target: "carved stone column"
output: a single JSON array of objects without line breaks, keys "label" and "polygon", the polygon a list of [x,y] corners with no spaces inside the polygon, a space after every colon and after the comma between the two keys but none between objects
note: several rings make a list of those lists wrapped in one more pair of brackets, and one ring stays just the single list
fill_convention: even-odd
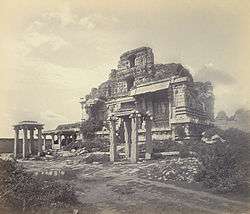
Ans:
[{"label": "carved stone column", "polygon": [[56,135],[52,134],[50,135],[52,140],[51,141],[51,148],[54,149],[55,137],[55,136]]},{"label": "carved stone column", "polygon": [[113,162],[117,160],[117,144],[116,127],[116,122],[117,118],[114,116],[112,116],[108,119],[110,123],[110,161]]},{"label": "carved stone column", "polygon": [[61,148],[61,143],[62,139],[61,136],[62,138],[61,134],[58,134],[57,136],[59,151]]},{"label": "carved stone column", "polygon": [[17,157],[18,149],[19,134],[19,129],[16,128],[14,129],[15,131],[14,146],[14,153],[13,151],[14,155],[14,159],[15,158]]},{"label": "carved stone column", "polygon": [[153,117],[149,114],[147,114],[145,118],[145,131],[146,129],[145,136],[146,150],[145,159],[151,159],[152,151],[153,151],[152,140],[152,131],[151,133],[152,127],[152,123]]},{"label": "carved stone column", "polygon": [[45,151],[46,149],[46,134],[43,134],[43,140],[42,151]]},{"label": "carved stone column", "polygon": [[176,127],[173,125],[171,127],[171,139],[174,140],[176,139],[176,132],[175,134],[176,130],[175,132]]},{"label": "carved stone column", "polygon": [[42,129],[40,126],[38,129],[38,155],[40,155],[42,150]]},{"label": "carved stone column", "polygon": [[171,88],[169,88],[168,91],[168,101],[169,107],[168,105],[169,110],[168,119],[169,123],[169,127],[171,127],[171,121],[173,117],[173,109],[174,103],[172,102],[174,102],[173,98],[173,94],[172,94],[173,92]]},{"label": "carved stone column", "polygon": [[132,128],[131,135],[131,161],[132,163],[136,163],[137,162],[139,157],[138,144],[138,132],[139,122],[139,118],[142,116],[136,112],[130,115],[131,121],[131,130]]},{"label": "carved stone column", "polygon": [[131,119],[128,118],[124,120],[124,130],[125,146],[125,155],[127,159],[129,159],[131,155]]},{"label": "carved stone column", "polygon": [[23,150],[22,148],[23,152],[23,158],[26,158],[26,150],[27,144],[26,146],[27,142],[27,129],[25,126],[23,129],[23,146],[22,144]]},{"label": "carved stone column", "polygon": [[34,138],[34,129],[31,128],[30,130],[30,134],[29,149],[29,154],[34,154],[35,149]]}]

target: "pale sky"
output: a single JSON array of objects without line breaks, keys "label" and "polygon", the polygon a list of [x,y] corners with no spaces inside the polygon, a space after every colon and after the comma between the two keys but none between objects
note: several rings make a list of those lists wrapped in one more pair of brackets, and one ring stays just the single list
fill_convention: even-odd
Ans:
[{"label": "pale sky", "polygon": [[36,120],[45,124],[45,129],[52,129],[61,123],[75,122],[80,120],[80,108],[79,99],[87,94],[92,87],[96,87],[108,78],[111,69],[116,68],[119,57],[125,51],[142,46],[148,46],[153,49],[156,63],[165,63],[178,62],[189,68],[196,80],[210,80],[214,84],[215,102],[215,111],[224,110],[231,114],[238,108],[250,108],[249,96],[250,92],[250,4],[248,0],[194,1],[166,1],[149,0],[141,1],[115,1],[53,0],[1,0],[0,17],[0,67],[1,71],[0,88],[0,137],[9,137],[13,136],[12,125],[22,120]]}]

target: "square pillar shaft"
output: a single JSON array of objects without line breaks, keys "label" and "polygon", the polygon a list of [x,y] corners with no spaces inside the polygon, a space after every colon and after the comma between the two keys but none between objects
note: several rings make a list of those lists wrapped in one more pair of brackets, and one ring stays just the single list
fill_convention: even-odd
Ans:
[{"label": "square pillar shaft", "polygon": [[131,161],[132,163],[136,163],[138,160],[139,155],[138,146],[138,130],[139,122],[139,118],[137,115],[131,118],[131,130],[132,128],[131,137]]},{"label": "square pillar shaft", "polygon": [[128,119],[124,121],[124,130],[125,146],[125,155],[127,159],[129,159],[131,155],[131,120],[128,120]]},{"label": "square pillar shaft", "polygon": [[145,159],[151,159],[152,151],[153,151],[152,140],[152,132],[151,134],[152,126],[152,122],[151,118],[146,118],[145,125],[146,133],[145,133],[146,149]]},{"label": "square pillar shaft", "polygon": [[111,120],[110,123],[110,161],[113,162],[117,160],[117,143],[116,128],[116,124],[115,120]]},{"label": "square pillar shaft", "polygon": [[19,134],[19,130],[17,129],[15,129],[15,133],[14,144],[14,152],[13,152],[14,154],[14,158],[18,157],[17,156],[18,148]]},{"label": "square pillar shaft", "polygon": [[58,134],[57,136],[58,142],[58,146],[60,150],[61,148],[61,144],[62,138],[61,134]]},{"label": "square pillar shaft", "polygon": [[34,140],[34,129],[30,129],[30,138],[29,147],[30,145],[29,150],[30,154],[34,154],[35,147]]},{"label": "square pillar shaft", "polygon": [[23,135],[24,133],[23,138],[23,144],[22,147],[23,145],[22,151],[23,149],[23,158],[26,158],[27,144],[26,146],[27,142],[27,130],[25,127],[23,130]]},{"label": "square pillar shaft", "polygon": [[43,142],[42,150],[45,151],[46,149],[46,134],[44,134],[43,137],[44,137]]},{"label": "square pillar shaft", "polygon": [[54,141],[55,136],[56,135],[52,134],[50,135],[52,140],[51,141],[51,148],[54,149],[54,143],[55,139]]},{"label": "square pillar shaft", "polygon": [[40,128],[38,128],[38,155],[40,155],[42,150],[42,129]]}]

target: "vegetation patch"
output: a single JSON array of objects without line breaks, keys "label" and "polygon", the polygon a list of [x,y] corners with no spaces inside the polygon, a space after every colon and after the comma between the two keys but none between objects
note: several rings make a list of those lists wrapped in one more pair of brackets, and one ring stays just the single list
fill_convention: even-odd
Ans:
[{"label": "vegetation patch", "polygon": [[224,131],[216,128],[213,128],[203,133],[203,140],[197,148],[197,153],[200,160],[203,166],[199,172],[196,176],[196,181],[202,182],[204,186],[210,189],[215,192],[225,193],[230,192],[242,191],[243,189],[247,189],[248,177],[250,171],[249,167],[250,161],[249,153],[250,145],[250,134],[241,131],[237,129],[229,129]]},{"label": "vegetation patch", "polygon": [[46,179],[34,176],[31,173],[25,172],[23,168],[14,161],[6,161],[0,160],[0,203],[2,207],[5,207],[25,210],[28,209],[33,209],[45,207],[56,208],[64,208],[79,204],[74,193],[74,189],[70,185],[58,182],[52,178],[48,178]]}]

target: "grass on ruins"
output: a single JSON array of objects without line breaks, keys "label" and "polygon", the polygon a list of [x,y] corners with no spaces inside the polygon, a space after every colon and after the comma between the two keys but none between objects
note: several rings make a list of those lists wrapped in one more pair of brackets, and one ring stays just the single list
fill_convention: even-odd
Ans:
[{"label": "grass on ruins", "polygon": [[71,186],[64,183],[60,183],[54,180],[48,178],[46,179],[33,176],[27,172],[25,172],[23,168],[14,161],[8,161],[0,160],[0,199],[1,209],[6,208],[20,209],[21,210],[40,208],[44,207],[49,208],[63,208],[72,206],[77,204],[77,200],[75,195],[74,190]]},{"label": "grass on ruins", "polygon": [[238,192],[243,192],[248,190],[250,167],[250,158],[249,154],[250,148],[250,134],[233,128],[224,131],[220,129],[216,128],[212,128],[204,133],[204,138],[212,140],[214,135],[216,138],[212,144],[205,143],[201,141],[195,142],[186,142],[185,150],[190,150],[196,153],[199,160],[202,164],[199,171],[195,176],[195,180],[202,183],[204,187],[208,189],[213,192],[219,193]]}]

